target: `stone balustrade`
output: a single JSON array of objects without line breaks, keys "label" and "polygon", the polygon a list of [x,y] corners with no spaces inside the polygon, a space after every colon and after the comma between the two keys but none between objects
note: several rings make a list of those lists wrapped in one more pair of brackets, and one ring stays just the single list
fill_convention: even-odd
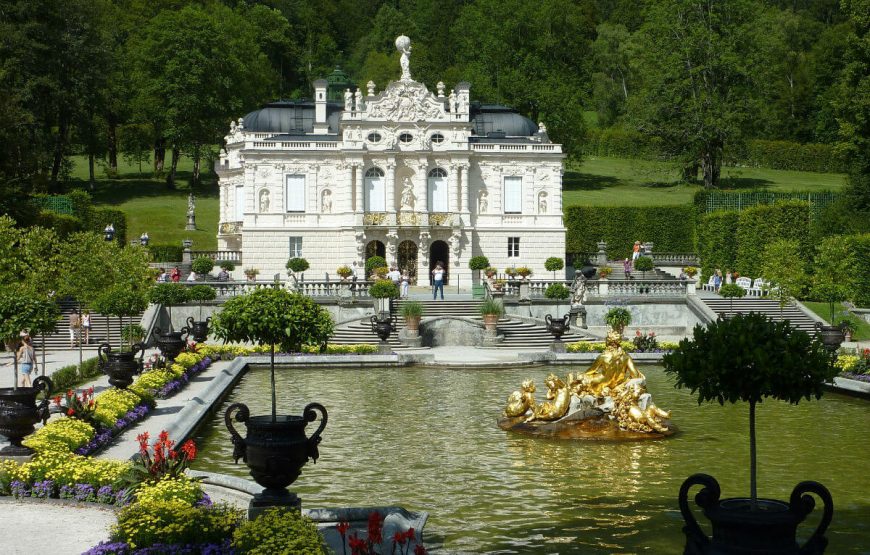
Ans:
[{"label": "stone balustrade", "polygon": [[236,264],[241,264],[242,260],[242,251],[192,251],[191,255],[193,259],[204,257],[208,257],[217,263],[226,261],[235,263]]},{"label": "stone balustrade", "polygon": [[655,266],[678,266],[682,267],[689,266],[699,266],[700,263],[697,255],[693,253],[652,252],[651,256]]},{"label": "stone balustrade", "polygon": [[[291,289],[304,295],[316,298],[338,298],[345,297],[368,298],[370,282],[364,281],[358,281],[355,285],[348,281],[332,281],[322,280],[306,281],[298,280]],[[239,296],[259,288],[268,287],[284,288],[289,286],[285,280],[277,282],[269,280],[250,280],[240,281],[236,280],[222,281],[209,280],[191,282],[183,281],[178,283],[185,286],[206,285],[213,287],[217,294],[217,298],[221,299]]]}]

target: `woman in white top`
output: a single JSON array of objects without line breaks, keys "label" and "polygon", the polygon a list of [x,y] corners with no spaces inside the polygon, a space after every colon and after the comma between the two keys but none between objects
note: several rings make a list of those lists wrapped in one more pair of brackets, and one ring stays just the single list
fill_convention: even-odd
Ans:
[{"label": "woman in white top", "polygon": [[84,341],[85,345],[90,344],[89,337],[89,333],[91,326],[91,317],[89,311],[85,311],[82,316],[81,323],[83,329],[84,335]]},{"label": "woman in white top", "polygon": [[444,300],[444,288],[443,290],[444,269],[440,263],[436,265],[436,266],[432,272],[433,280],[433,300],[437,299],[439,288],[441,293],[441,299]]},{"label": "woman in white top", "polygon": [[186,280],[188,282],[193,282],[197,281],[197,277],[196,272],[192,271],[191,271]]},{"label": "woman in white top", "polygon": [[408,298],[409,288],[409,277],[408,272],[406,269],[401,276],[401,298]]}]

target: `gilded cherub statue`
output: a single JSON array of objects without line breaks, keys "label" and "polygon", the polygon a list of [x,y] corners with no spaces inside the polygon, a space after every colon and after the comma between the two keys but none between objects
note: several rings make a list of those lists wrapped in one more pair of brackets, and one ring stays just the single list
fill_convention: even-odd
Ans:
[{"label": "gilded cherub statue", "polygon": [[629,380],[639,378],[644,378],[643,374],[637,369],[632,359],[620,346],[622,335],[619,331],[611,330],[608,334],[606,340],[606,348],[589,369],[570,385],[577,395],[588,394],[598,397],[603,395],[603,389],[608,388],[612,391]]},{"label": "gilded cherub statue", "polygon": [[525,422],[530,422],[535,420],[550,421],[558,420],[566,415],[570,407],[571,397],[571,390],[566,383],[553,373],[546,378],[545,383],[548,389],[547,396],[548,401],[534,406],[532,414]]},{"label": "gilded cherub statue", "polygon": [[526,380],[522,382],[520,390],[515,391],[510,394],[507,400],[507,405],[504,411],[505,416],[510,417],[524,416],[529,410],[535,406],[534,392],[537,390],[532,380]]},{"label": "gilded cherub statue", "polygon": [[663,433],[668,431],[668,427],[664,425],[664,421],[670,418],[670,411],[665,411],[659,408],[652,402],[650,394],[646,390],[644,379],[635,379],[622,385],[614,392],[615,404],[614,414],[621,428],[633,431],[648,433],[654,431]]}]

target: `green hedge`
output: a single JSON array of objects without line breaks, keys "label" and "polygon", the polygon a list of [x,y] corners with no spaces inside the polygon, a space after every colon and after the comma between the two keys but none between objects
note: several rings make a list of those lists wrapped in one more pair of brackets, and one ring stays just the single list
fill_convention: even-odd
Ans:
[{"label": "green hedge", "polygon": [[855,269],[857,282],[853,302],[857,307],[866,308],[870,308],[870,271],[867,270],[870,268],[870,233],[866,234],[848,236],[856,257],[856,265]]},{"label": "green hedge", "polygon": [[115,230],[115,240],[122,246],[127,246],[127,220],[126,215],[123,211],[107,208],[97,208],[91,210],[88,219],[85,223],[85,230],[96,232],[102,234],[107,224],[112,223]]},{"label": "green hedge", "polygon": [[808,203],[796,201],[789,201],[772,205],[760,205],[740,212],[735,236],[737,245],[737,255],[736,268],[742,275],[754,278],[761,276],[762,257],[766,246],[773,241],[781,239],[799,241],[804,260],[808,263],[812,258],[812,246],[810,238],[810,208]]},{"label": "green hedge", "polygon": [[608,245],[607,252],[611,259],[629,257],[635,241],[650,241],[654,243],[654,250],[658,252],[694,252],[695,222],[695,211],[691,205],[674,205],[676,206],[628,207],[599,207],[575,206],[565,207],[564,220],[567,229],[566,240],[566,250],[570,253],[597,252],[597,242],[603,239]]},{"label": "green hedge", "polygon": [[797,171],[846,173],[848,163],[843,152],[832,145],[813,143],[804,144],[786,141],[752,140],[747,143],[744,156],[734,161],[738,165]]},{"label": "green hedge", "polygon": [[154,262],[181,262],[183,258],[183,249],[181,246],[161,244],[149,244],[148,249]]},{"label": "green hedge", "polygon": [[82,372],[79,376],[77,365],[66,366],[57,370],[50,375],[53,387],[53,392],[62,392],[73,388],[84,382],[101,375],[101,371],[98,365],[98,358],[91,358],[83,361],[82,366]]},{"label": "green hedge", "polygon": [[746,192],[736,191],[713,191],[701,190],[694,193],[693,202],[699,216],[705,214],[721,210],[734,210],[738,211],[761,205],[772,205],[778,202],[791,201],[801,201],[809,203],[811,208],[811,215],[814,219],[820,216],[829,206],[836,205],[837,201],[842,198],[840,194],[832,191],[804,192],[789,192],[755,191]]},{"label": "green hedge", "polygon": [[724,270],[736,267],[737,254],[736,231],[738,224],[739,213],[735,211],[719,211],[701,216],[698,221],[697,234],[697,252],[701,262],[701,283],[706,283],[716,268]]},{"label": "green hedge", "polygon": [[35,222],[37,226],[54,230],[57,235],[61,238],[65,238],[73,233],[81,230],[82,226],[81,221],[74,216],[56,212],[48,209],[42,209],[39,213]]}]

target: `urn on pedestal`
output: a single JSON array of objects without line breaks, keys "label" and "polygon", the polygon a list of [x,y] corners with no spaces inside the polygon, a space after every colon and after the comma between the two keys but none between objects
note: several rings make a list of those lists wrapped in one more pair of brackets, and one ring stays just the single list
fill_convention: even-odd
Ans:
[{"label": "urn on pedestal", "polygon": [[[49,414],[49,394],[52,388],[52,381],[47,377],[41,376],[34,379],[32,387],[0,388],[0,435],[4,436],[9,440],[10,444],[0,451],[0,455],[11,456],[26,456],[32,454],[33,450],[22,445],[21,441],[34,431],[34,424],[41,420],[43,424],[47,421]],[[39,393],[43,393],[43,400],[37,405],[36,398]]]},{"label": "urn on pedestal", "polygon": [[[130,351],[113,351],[109,343],[100,344],[98,352],[100,370],[108,376],[110,385],[121,389],[125,389],[132,384],[134,375],[141,372],[142,368],[145,345],[142,343],[133,344]],[[138,361],[136,357],[137,352],[139,354]]]}]

